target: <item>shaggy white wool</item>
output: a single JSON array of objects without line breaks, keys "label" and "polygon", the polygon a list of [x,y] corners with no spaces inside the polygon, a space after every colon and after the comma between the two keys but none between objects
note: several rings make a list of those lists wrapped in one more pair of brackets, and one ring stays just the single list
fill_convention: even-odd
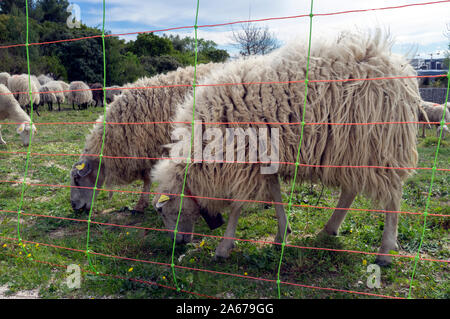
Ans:
[{"label": "shaggy white wool", "polygon": [[[376,80],[363,80],[381,77],[416,76],[415,72],[404,57],[391,53],[391,41],[378,30],[373,35],[345,32],[334,40],[314,39],[311,50],[308,90],[304,118],[306,122],[300,155],[300,164],[350,166],[415,167],[417,163],[416,138],[417,124],[352,125],[332,125],[331,123],[402,122],[416,121],[420,97],[416,78]],[[195,119],[204,122],[302,122],[307,59],[307,47],[304,43],[294,42],[269,55],[231,62],[202,80],[198,84],[215,84],[284,81],[300,81],[295,83],[250,84],[198,87],[195,100]],[[190,165],[186,185],[197,196],[231,199],[270,200],[267,175],[261,175],[261,164],[211,163],[204,162]],[[403,169],[324,167],[302,167],[298,169],[297,183],[307,180],[360,193],[384,204],[400,201],[403,182],[413,171]],[[280,162],[296,163],[301,125],[264,125],[246,124],[227,127],[279,128],[280,138]],[[159,183],[159,192],[180,193],[186,164],[163,160],[153,169],[153,180]],[[192,119],[193,97],[189,96],[178,108],[173,121],[190,123]],[[211,213],[219,213],[234,202],[199,198],[200,205]],[[293,180],[295,165],[281,164],[278,172],[280,177],[287,181]],[[174,133],[190,131],[190,124],[174,124]],[[186,140],[169,145],[169,149],[182,149]],[[225,125],[204,125],[205,130],[210,127],[220,128],[225,136]],[[321,80],[348,80],[352,81],[316,82]],[[307,123],[323,123],[316,126]]]}]

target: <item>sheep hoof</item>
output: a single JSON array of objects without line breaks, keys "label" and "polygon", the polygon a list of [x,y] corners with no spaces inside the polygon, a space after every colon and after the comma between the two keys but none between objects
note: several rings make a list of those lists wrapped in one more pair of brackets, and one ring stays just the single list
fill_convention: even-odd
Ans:
[{"label": "sheep hoof", "polygon": [[225,259],[229,258],[230,254],[230,252],[219,252],[217,249],[215,255],[215,260],[218,260]]},{"label": "sheep hoof", "polygon": [[[282,233],[278,232],[275,238],[275,243],[280,244],[283,242],[284,232],[284,230]],[[292,231],[289,225],[286,232],[286,242],[288,238]],[[275,248],[279,248],[282,246],[278,245],[274,245],[277,247]]]},{"label": "sheep hoof", "polygon": [[218,258],[222,258],[224,259],[229,258],[231,251],[234,247],[234,243],[225,242],[221,242],[217,248],[216,247],[215,257]]},{"label": "sheep hoof", "polygon": [[132,215],[140,215],[144,213],[144,210],[133,209],[130,211]]},{"label": "sheep hoof", "polygon": [[324,229],[321,230],[317,235],[318,238],[335,237],[339,234],[338,233],[337,231],[327,231],[325,227]]},{"label": "sheep hoof", "polygon": [[376,264],[382,267],[386,267],[391,265],[392,261],[392,257],[390,256],[378,256],[375,261]]}]

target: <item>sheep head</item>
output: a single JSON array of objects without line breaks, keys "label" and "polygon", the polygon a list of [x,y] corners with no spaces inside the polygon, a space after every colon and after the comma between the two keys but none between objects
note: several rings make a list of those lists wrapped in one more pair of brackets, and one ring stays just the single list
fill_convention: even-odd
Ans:
[{"label": "sheep head", "polygon": [[[152,171],[152,180],[158,183],[157,194],[153,199],[152,205],[162,218],[167,230],[175,230],[178,219],[178,224],[176,238],[176,244],[187,243],[191,241],[195,223],[202,216],[210,228],[214,229],[219,227],[224,223],[221,214],[212,214],[202,205],[208,200],[202,199],[198,199],[191,193],[190,189],[191,183],[187,180],[184,189],[184,194],[182,202],[181,212],[180,213],[181,198],[180,194],[182,193],[185,168],[181,165],[179,166],[173,161],[162,160],[155,165]],[[173,233],[169,231],[168,235],[173,239]]]},{"label": "sheep head", "polygon": [[32,126],[28,123],[23,123],[18,126],[17,131],[21,138],[24,146],[28,146],[30,142],[30,135],[33,136],[37,133],[37,130],[34,124]]},{"label": "sheep head", "polygon": [[[185,197],[183,199],[181,211],[177,229],[176,240],[177,245],[191,242],[194,229],[194,225],[199,216],[199,206],[191,198]],[[180,209],[181,199],[180,195],[156,195],[153,200],[153,205],[163,220],[166,229],[174,231],[177,224],[178,214]],[[169,231],[168,235],[173,239],[173,233]],[[157,192],[163,193],[167,193],[160,188]],[[181,192],[181,188],[175,193],[180,194]]]},{"label": "sheep head", "polygon": [[[90,210],[93,197],[93,187],[95,186],[95,182],[97,178],[99,163],[98,159],[83,158],[73,165],[71,172],[71,205],[74,210]],[[101,168],[97,184],[97,187],[102,187],[104,180],[104,169]],[[98,190],[95,195],[96,197],[98,194]]]}]

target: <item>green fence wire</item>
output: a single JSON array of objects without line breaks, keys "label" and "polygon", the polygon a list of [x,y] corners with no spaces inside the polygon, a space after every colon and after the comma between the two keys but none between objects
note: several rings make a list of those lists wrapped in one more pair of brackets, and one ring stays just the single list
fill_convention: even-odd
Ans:
[{"label": "green fence wire", "polygon": [[200,1],[198,0],[197,1],[194,29],[195,34],[194,37],[195,42],[194,55],[194,68],[193,91],[193,107],[191,127],[191,134],[189,150],[189,156],[186,160],[186,166],[183,181],[182,189],[180,197],[180,203],[179,210],[174,231],[173,243],[171,261],[171,265],[173,277],[177,290],[180,291],[176,277],[175,270],[174,258],[176,242],[176,237],[178,230],[178,226],[182,210],[183,201],[186,182],[188,170],[191,162],[191,155],[193,144],[194,137],[195,109],[196,85],[197,60],[198,50],[198,40],[197,36],[199,7]]},{"label": "green fence wire", "polygon": [[[194,138],[195,107],[196,85],[197,77],[196,73],[197,69],[198,39],[197,33],[198,25],[198,18],[200,1],[197,0],[194,29],[195,37],[194,62],[193,97],[193,112],[191,126],[191,135],[189,152],[189,156],[186,160],[187,163],[184,175],[182,190],[180,197],[180,205],[174,232],[171,259],[171,265],[174,283],[175,283],[177,292],[181,290],[178,284],[175,271],[175,255],[176,237],[178,230],[178,226],[182,210],[183,201],[188,171],[191,163],[191,155]],[[17,214],[17,234],[19,244],[26,254],[25,248],[21,244],[22,240],[20,226],[22,209],[24,204],[24,195],[26,188],[26,181],[30,164],[33,133],[33,101],[31,79],[31,73],[29,51],[29,22],[28,1],[25,0],[26,16],[26,41],[25,46],[26,50],[30,105],[30,131],[29,144],[27,149],[24,176],[22,184]],[[100,172],[106,133],[106,61],[105,38],[105,19],[106,5],[105,0],[103,0],[102,9],[102,35],[103,63],[103,128],[102,143],[99,158],[99,166],[93,190],[93,194],[87,224],[86,254],[91,268],[95,274],[100,275],[95,269],[91,259],[89,246],[90,242],[90,231],[91,219]],[[312,33],[313,10],[314,0],[310,1],[308,49],[303,109],[300,138],[295,166],[295,171],[288,202],[287,217],[288,222],[291,211],[293,195],[299,167],[303,137],[308,89],[308,80]],[[417,265],[420,258],[420,252],[424,241],[426,229],[426,223],[436,170],[436,164],[443,136],[443,127],[445,120],[446,109],[444,106],[444,111],[442,116],[440,133],[434,159],[430,184],[424,213],[423,214],[424,219],[420,241],[411,276],[408,294],[408,298],[411,298],[414,277],[416,272]],[[281,248],[280,258],[277,271],[277,286],[278,298],[281,298],[281,283],[280,276],[286,242],[287,228],[289,223],[287,223],[283,237]],[[450,88],[450,81],[448,81],[445,105],[447,105]],[[32,260],[31,254],[26,256]],[[450,80],[450,71],[447,77]]]}]

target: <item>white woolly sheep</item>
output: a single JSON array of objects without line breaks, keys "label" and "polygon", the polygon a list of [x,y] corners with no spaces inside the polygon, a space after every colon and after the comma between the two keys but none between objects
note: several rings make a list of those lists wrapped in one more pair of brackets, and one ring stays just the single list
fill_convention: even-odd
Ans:
[{"label": "white woolly sheep", "polygon": [[70,89],[68,101],[72,103],[72,106],[75,111],[75,103],[81,111],[82,108],[83,109],[87,109],[88,106],[91,102],[93,97],[92,92],[89,87],[88,85],[83,82],[79,81],[75,81],[70,83],[69,91]]},{"label": "white woolly sheep", "polygon": [[69,95],[70,85],[63,81],[57,81],[61,86],[64,92],[63,93],[66,101],[70,100],[69,99]]},{"label": "white woolly sheep", "polygon": [[[422,107],[427,115],[430,122],[441,122],[443,118],[444,109],[444,105],[442,105],[430,102],[423,102]],[[450,120],[450,110],[448,106],[445,115],[444,122],[449,124]],[[436,133],[438,138],[440,136],[441,126],[440,124],[434,124],[437,128]],[[449,132],[448,126],[444,124],[442,127],[443,130],[442,135],[444,138],[445,132]],[[422,127],[422,137],[425,138],[425,124]]]},{"label": "white woolly sheep", "polygon": [[1,72],[3,73],[0,73],[0,84],[2,84],[6,86],[7,86],[8,82],[8,80],[10,77],[9,73],[5,72]]},{"label": "white woolly sheep", "polygon": [[51,111],[53,110],[53,104],[56,103],[58,104],[58,111],[61,111],[61,107],[60,109],[61,103],[65,103],[65,99],[61,85],[58,81],[50,81],[43,85],[40,89],[41,105],[45,103],[49,104],[48,105],[48,110]]},{"label": "white woolly sheep", "polygon": [[27,74],[23,74],[21,75],[14,75],[8,79],[8,88],[14,95],[19,104],[22,108],[26,109],[27,113],[30,114],[30,106],[31,102],[29,93],[30,89],[29,83],[31,82],[31,89],[32,95],[33,109],[39,117],[38,107],[40,102],[39,90],[40,86],[35,76],[31,76],[31,80],[30,82]]},{"label": "white woolly sheep", "polygon": [[[144,180],[143,192],[134,210],[142,213],[149,204],[150,176],[150,171],[156,160],[146,159],[147,158],[158,158],[165,154],[163,145],[170,142],[170,124],[160,124],[141,124],[137,125],[129,124],[107,124],[103,154],[102,165],[97,186],[105,185],[125,185],[137,180]],[[175,110],[175,105],[182,102],[187,92],[192,90],[191,84],[194,77],[194,67],[188,67],[162,75],[158,75],[151,78],[143,78],[131,84],[126,84],[126,88],[169,86],[175,84],[185,84],[189,86],[182,86],[162,88],[130,89],[124,89],[122,94],[116,98],[108,107],[106,115],[107,122],[120,123],[152,122],[169,121]],[[74,165],[71,172],[71,186],[93,187],[96,179],[99,163],[98,157],[85,155],[81,157]],[[103,116],[100,116],[86,140],[83,154],[100,154],[103,131]],[[71,203],[74,210],[84,209],[90,210],[93,193],[92,189],[80,188],[71,188]],[[197,67],[197,76],[201,77],[207,74],[215,66],[220,67],[220,64],[202,64]],[[124,157],[135,157],[135,159],[123,158]]]},{"label": "white woolly sheep", "polygon": [[[195,120],[205,123],[228,122],[246,122],[238,127],[250,129],[270,128],[269,141],[275,127],[279,133],[279,177],[287,182],[293,179],[296,166],[282,163],[296,163],[302,125],[252,124],[248,123],[301,123],[304,115],[304,123],[325,123],[408,122],[416,120],[418,105],[421,101],[417,84],[414,78],[387,80],[351,80],[395,76],[415,76],[415,71],[403,57],[391,53],[389,40],[378,31],[372,35],[344,32],[335,41],[317,40],[312,43],[305,114],[303,110],[308,48],[302,43],[292,43],[268,55],[230,63],[200,82],[201,85],[239,83],[248,84],[202,86],[197,88],[195,99]],[[388,211],[399,211],[403,182],[413,172],[404,169],[352,168],[348,166],[415,167],[417,162],[416,140],[417,124],[391,125],[345,125],[317,124],[304,126],[300,154],[297,182],[310,181],[342,189],[337,207],[321,234],[336,235],[349,207],[358,193],[363,194],[382,205]],[[224,208],[231,209],[224,238],[216,249],[216,256],[228,257],[232,248],[238,219],[245,200],[282,201],[277,174],[261,174],[262,163],[233,163],[195,162],[198,156],[188,153],[183,156],[192,158],[186,180],[182,211],[178,223],[177,242],[190,242],[192,235],[194,222],[202,213],[217,217]],[[161,194],[181,194],[186,165],[173,160],[159,160],[152,172],[152,180],[158,183],[157,192]],[[168,229],[174,230],[180,206],[180,196],[157,195],[153,202]],[[385,254],[396,248],[398,213],[386,213],[383,237],[379,254]],[[176,151],[189,150],[191,125],[179,123],[174,125],[173,135],[186,138],[169,145],[171,156],[180,156]],[[193,97],[189,97],[177,109],[174,122],[190,123],[192,119]],[[281,242],[286,228],[283,205],[275,205],[279,222],[277,242]],[[225,125],[203,124],[203,131],[212,128],[227,137]],[[216,152],[224,147],[217,136],[208,146]],[[390,264],[391,256],[379,255],[376,262],[382,265]],[[249,142],[245,142],[244,150],[249,151]],[[194,138],[193,151],[197,144]],[[343,81],[326,82],[334,79]],[[194,201],[191,196],[198,196]]]},{"label": "white woolly sheep", "polygon": [[[29,123],[31,122],[30,118],[22,109],[19,104],[5,85],[0,84],[0,121],[7,119],[21,124],[18,124],[17,132],[20,136],[22,140],[24,146],[28,146],[30,141],[30,136],[31,128]],[[0,133],[0,144],[6,144],[1,135],[1,130]],[[36,130],[34,124],[32,127],[34,137]]]}]

